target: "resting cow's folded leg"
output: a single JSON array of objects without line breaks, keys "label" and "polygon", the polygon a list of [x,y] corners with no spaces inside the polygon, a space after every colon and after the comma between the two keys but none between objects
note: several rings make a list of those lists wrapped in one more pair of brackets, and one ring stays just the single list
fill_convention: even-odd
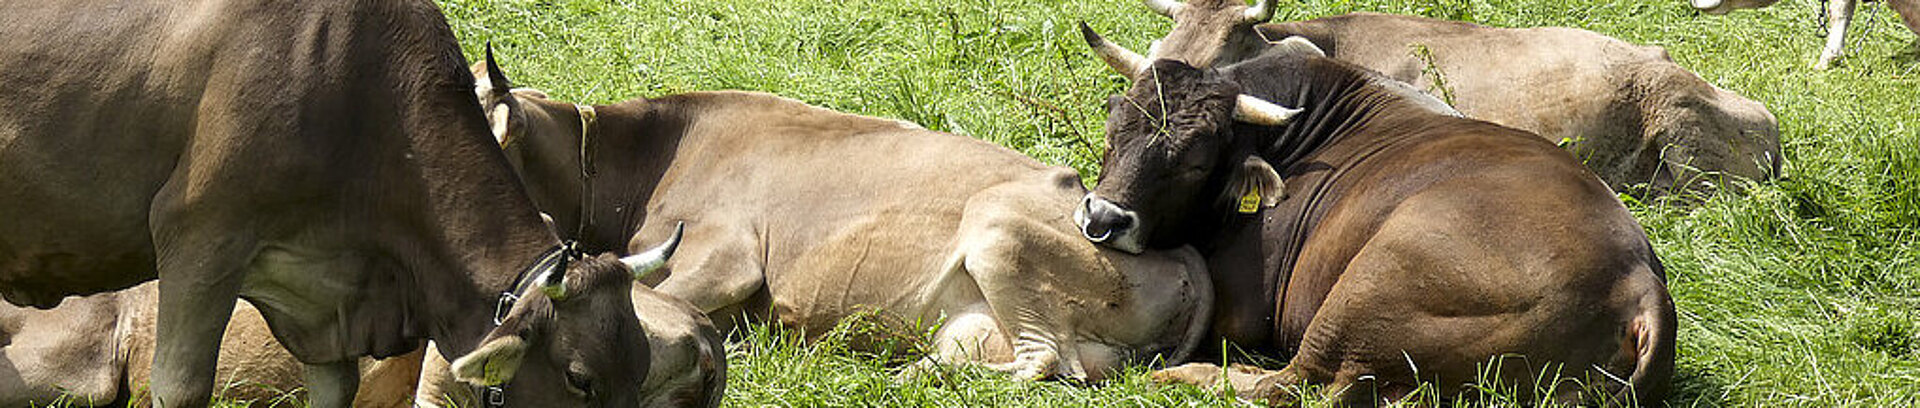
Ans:
[{"label": "resting cow's folded leg", "polygon": [[1067,308],[1060,303],[1070,295],[1061,293],[1077,283],[1054,280],[1071,274],[1045,261],[1082,255],[1073,250],[1080,242],[1062,242],[1053,235],[1021,233],[1044,227],[1031,218],[985,215],[971,207],[963,227],[962,264],[967,274],[974,279],[1011,347],[1011,362],[986,365],[993,370],[1007,372],[1019,379],[1039,379],[1057,377],[1084,379],[1088,374],[1080,362]]},{"label": "resting cow's folded leg", "polygon": [[1899,16],[1907,28],[1917,35],[1920,35],[1920,0],[1888,0],[1889,5]]},{"label": "resting cow's folded leg", "polygon": [[[719,316],[714,313],[738,306],[765,287],[765,269],[762,262],[763,257],[751,228],[744,227],[735,228],[710,222],[687,222],[685,239],[674,257],[660,273],[666,276],[654,286],[656,290],[689,302],[703,313],[707,313],[721,333],[731,332],[737,316]],[[635,235],[633,242],[661,242],[668,233],[662,233],[656,238],[643,233]]]}]

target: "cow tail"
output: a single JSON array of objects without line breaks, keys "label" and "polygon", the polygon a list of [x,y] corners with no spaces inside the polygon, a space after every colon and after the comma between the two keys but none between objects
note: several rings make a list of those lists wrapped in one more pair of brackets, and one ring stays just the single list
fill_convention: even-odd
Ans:
[{"label": "cow tail", "polygon": [[1665,284],[1661,266],[1655,259],[1652,273],[1636,273],[1633,279],[1637,280],[1640,296],[1636,315],[1630,320],[1628,338],[1635,354],[1633,371],[1627,380],[1629,387],[1616,396],[1617,401],[1632,401],[1641,406],[1659,406],[1667,394],[1673,376],[1676,347],[1676,311]]}]

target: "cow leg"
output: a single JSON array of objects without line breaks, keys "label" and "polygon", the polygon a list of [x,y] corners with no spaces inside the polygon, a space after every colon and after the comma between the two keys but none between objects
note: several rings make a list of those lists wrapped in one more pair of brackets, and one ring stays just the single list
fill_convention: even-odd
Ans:
[{"label": "cow leg", "polygon": [[351,406],[359,384],[359,370],[358,363],[352,359],[340,362],[316,364],[306,364],[304,374],[305,384],[310,396],[309,407],[320,408],[338,407],[342,408]]},{"label": "cow leg", "polygon": [[1829,22],[1828,20],[1829,31],[1826,38],[1826,43],[1819,58],[1815,63],[1814,68],[1820,70],[1830,69],[1833,65],[1842,55],[1844,50],[1846,32],[1853,16],[1858,0],[1830,0],[1828,4]]},{"label": "cow leg", "polygon": [[195,242],[176,246],[197,246],[198,251],[181,248],[163,248],[160,272],[157,334],[151,385],[154,406],[159,408],[204,407],[211,402],[218,352],[224,332],[235,306],[240,274],[250,247],[233,240],[214,240],[204,243]]},{"label": "cow leg", "polygon": [[[709,314],[721,333],[730,332],[737,316],[713,316],[714,312],[740,305],[765,286],[764,269],[760,263],[764,256],[757,248],[757,240],[749,228],[731,228],[713,223],[688,223],[684,243],[667,268],[667,277],[653,289],[689,302],[703,313]],[[646,248],[639,243],[645,234],[636,234],[633,248]],[[660,242],[668,233],[664,232],[657,238],[644,242]]]},{"label": "cow leg", "polygon": [[[990,369],[1010,373],[1014,378],[1030,380],[1054,377],[1086,378],[1086,370],[1080,363],[1067,312],[1057,301],[1069,297],[1059,292],[1079,282],[1047,282],[1039,281],[1094,269],[1090,264],[1085,268],[1060,268],[1040,263],[1046,260],[1080,259],[1089,255],[1072,249],[1076,243],[1059,242],[1061,237],[1048,234],[1020,234],[1020,230],[1037,227],[1029,224],[1033,220],[1016,217],[990,217],[986,222],[963,229],[963,255],[958,266],[966,276],[971,276],[1011,345],[1011,362],[987,365]],[[974,223],[980,220],[967,220],[962,223]],[[969,216],[979,215],[970,209]]]}]

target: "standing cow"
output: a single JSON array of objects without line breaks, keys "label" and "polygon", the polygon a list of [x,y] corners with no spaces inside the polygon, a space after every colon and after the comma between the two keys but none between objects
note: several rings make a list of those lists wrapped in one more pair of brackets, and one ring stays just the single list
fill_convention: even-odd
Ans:
[{"label": "standing cow", "polygon": [[[834,112],[766,94],[742,92],[697,92],[590,107],[551,100],[535,90],[513,88],[497,68],[477,67],[478,95],[510,160],[525,178],[537,204],[551,213],[559,226],[585,225],[580,241],[593,248],[621,248],[657,239],[674,223],[686,222],[689,239],[656,289],[689,301],[725,324],[743,312],[815,335],[822,335],[846,317],[874,309],[904,324],[944,322],[933,342],[929,362],[978,362],[1020,378],[1098,378],[1122,365],[1164,354],[1182,360],[1204,331],[1211,299],[1210,280],[1192,248],[1174,247],[1133,255],[1102,249],[1079,238],[1066,214],[1085,190],[1074,170],[1048,167],[1010,150],[972,138],[929,131],[907,123]],[[580,160],[591,161],[597,173],[580,174]]]},{"label": "standing cow", "polygon": [[[1098,184],[1075,211],[1083,233],[1090,240],[1129,252],[1194,244],[1205,254],[1218,290],[1214,333],[1243,347],[1292,357],[1287,366],[1242,394],[1282,399],[1281,385],[1320,384],[1349,403],[1370,404],[1372,395],[1398,399],[1422,382],[1434,383],[1442,395],[1453,395],[1482,374],[1519,389],[1524,400],[1538,387],[1554,387],[1556,399],[1594,398],[1575,386],[1535,383],[1556,374],[1651,403],[1664,397],[1672,373],[1675,317],[1660,264],[1640,227],[1604,184],[1564,151],[1528,132],[1456,116],[1447,106],[1398,82],[1328,57],[1304,39],[1288,38],[1259,57],[1218,69],[1196,68],[1176,60],[1151,60],[1109,43],[1083,25],[1084,34],[1099,56],[1136,83],[1128,92],[1109,100],[1108,149]],[[1202,370],[1184,368],[1165,372],[1176,380],[1211,381],[1182,375]],[[1379,394],[1347,391],[1361,384],[1374,386]]]},{"label": "standing cow", "polygon": [[[0,345],[0,366],[12,368],[0,373],[0,407],[39,406],[147,406],[143,399],[155,346],[155,314],[157,283],[147,282],[126,290],[68,299],[55,308],[43,310],[0,304]],[[252,406],[294,405],[283,398],[301,385],[301,364],[279,345],[256,309],[243,302],[236,305],[222,341],[216,378],[221,399],[251,402]],[[409,406],[422,362],[423,349],[381,360],[363,359],[360,365],[361,386],[353,400],[354,407],[381,408],[403,408]]]},{"label": "standing cow", "polygon": [[1250,7],[1238,0],[1196,0],[1185,4],[1170,0],[1145,0],[1149,8],[1174,20],[1174,28],[1150,50],[1149,57],[1178,60],[1197,67],[1224,65],[1252,57],[1268,47],[1269,41],[1294,36],[1305,37],[1334,57],[1379,72],[1443,98],[1467,116],[1528,131],[1568,147],[1614,189],[1655,195],[1727,184],[1721,175],[1760,181],[1778,175],[1782,161],[1777,120],[1763,105],[1712,85],[1672,61],[1661,47],[1636,45],[1585,30],[1562,28],[1505,29],[1417,17],[1362,13],[1285,23],[1267,23],[1278,2],[1264,0]]},{"label": "standing cow", "polygon": [[[1844,53],[1846,32],[1849,27],[1860,0],[1822,0],[1825,4],[1828,30],[1825,44],[1820,55],[1814,64],[1814,69],[1825,70],[1830,68]],[[1690,5],[1696,9],[1709,14],[1723,15],[1739,9],[1754,9],[1768,7],[1779,0],[1691,0]],[[1917,35],[1920,35],[1920,0],[1885,0],[1902,20],[1906,27]],[[1920,40],[1916,40],[1916,44],[1920,44]]]},{"label": "standing cow", "polygon": [[[561,243],[545,225],[491,138],[471,96],[472,79],[440,12],[429,0],[235,1],[187,0],[0,0],[0,79],[9,89],[0,103],[0,293],[10,303],[51,308],[64,297],[119,289],[158,278],[157,334],[151,389],[156,407],[196,407],[210,404],[220,340],[238,297],[256,306],[290,353],[304,363],[313,407],[346,407],[357,388],[359,357],[403,354],[431,337],[450,355],[482,363],[488,385],[513,382],[498,396],[516,406],[626,404],[633,400],[647,365],[645,339],[628,297],[634,271],[609,256],[589,257],[558,249]],[[506,324],[495,328],[496,311],[511,307]],[[643,267],[662,260],[634,259]]]}]

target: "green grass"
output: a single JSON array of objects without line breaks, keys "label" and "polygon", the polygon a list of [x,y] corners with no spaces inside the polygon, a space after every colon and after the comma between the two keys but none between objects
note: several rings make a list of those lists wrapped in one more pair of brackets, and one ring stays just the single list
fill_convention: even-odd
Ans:
[{"label": "green grass", "polygon": [[[1816,0],[1786,0],[1772,8],[1719,17],[1696,15],[1679,0],[1329,0],[1282,3],[1278,19],[1300,19],[1357,11],[1415,14],[1511,27],[1568,25],[1669,49],[1675,60],[1715,84],[1765,103],[1781,121],[1789,178],[1752,186],[1746,194],[1709,197],[1697,205],[1635,204],[1634,209],[1667,264],[1680,318],[1678,377],[1672,406],[1920,406],[1920,247],[1920,72],[1907,33],[1884,5],[1864,5],[1842,66],[1826,73],[1807,69],[1819,46]],[[1103,119],[1100,103],[1126,83],[1088,54],[1073,28],[1085,20],[1119,43],[1139,51],[1171,25],[1133,0],[678,0],[440,1],[471,58],[491,40],[512,78],[562,99],[601,103],[687,91],[722,89],[762,90],[843,111],[914,121],[928,128],[963,134],[1018,149],[1043,161],[1096,174]],[[1153,387],[1131,372],[1104,386],[1012,382],[975,370],[957,369],[946,381],[896,383],[887,360],[829,345],[807,346],[761,328],[734,345],[728,406],[1213,406],[1233,403],[1193,388]]]}]

